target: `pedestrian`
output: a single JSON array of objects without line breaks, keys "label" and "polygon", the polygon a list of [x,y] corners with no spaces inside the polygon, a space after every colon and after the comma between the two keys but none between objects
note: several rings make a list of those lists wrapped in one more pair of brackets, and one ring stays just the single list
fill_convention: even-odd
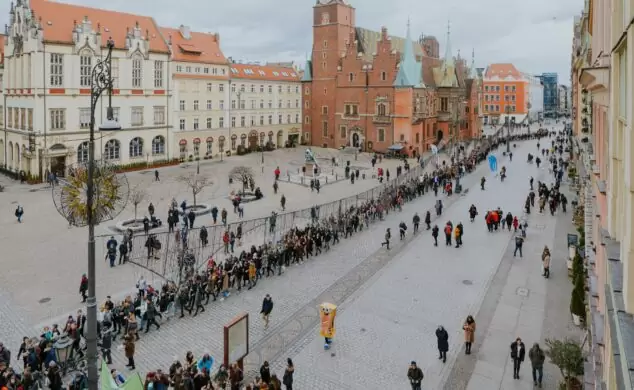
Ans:
[{"label": "pedestrian", "polygon": [[15,211],[15,217],[16,217],[18,222],[21,223],[22,223],[23,213],[24,215],[24,210],[22,206],[18,204]]},{"label": "pedestrian", "polygon": [[419,217],[418,213],[415,213],[413,218],[414,232],[415,233],[417,233],[419,228],[420,220],[420,215]]},{"label": "pedestrian", "polygon": [[522,252],[522,250],[524,239],[521,235],[516,235],[515,240],[515,246],[514,255],[512,256],[516,257],[518,250],[521,258],[523,257]]},{"label": "pedestrian", "polygon": [[535,343],[529,352],[529,358],[531,363],[532,371],[532,375],[535,386],[542,388],[543,371],[543,366],[545,359],[545,353],[540,347],[538,343]]},{"label": "pedestrian", "polygon": [[452,232],[452,226],[450,222],[449,222],[445,225],[444,229],[446,246],[452,246],[452,238],[451,240]]},{"label": "pedestrian", "polygon": [[82,296],[82,303],[85,303],[87,299],[88,283],[88,279],[86,275],[87,274],[83,274],[81,278],[79,290],[80,295]]},{"label": "pedestrian", "polygon": [[157,311],[156,307],[153,302],[149,297],[146,301],[147,301],[146,311],[145,314],[146,316],[145,333],[148,333],[151,325],[153,324],[155,325],[157,330],[159,330],[160,326],[156,320]]},{"label": "pedestrian", "polygon": [[410,382],[412,390],[421,390],[421,383],[424,377],[422,370],[417,366],[415,361],[411,361],[410,366],[408,369],[407,376]]},{"label": "pedestrian", "polygon": [[285,390],[292,390],[293,388],[293,384],[294,366],[292,361],[291,358],[287,358],[287,366],[285,369],[282,381],[285,387]]},{"label": "pedestrian", "polygon": [[430,211],[427,211],[425,217],[426,230],[430,230],[431,226],[430,228],[431,219],[431,215]]},{"label": "pedestrian", "polygon": [[520,337],[516,337],[518,338],[512,343],[510,347],[511,351],[511,358],[513,361],[513,371],[514,379],[520,379],[519,374],[520,369],[521,365],[525,358],[525,346]]},{"label": "pedestrian", "polygon": [[476,323],[472,316],[468,315],[463,325],[464,336],[465,344],[465,354],[471,354],[471,348],[475,338]]},{"label": "pedestrian", "polygon": [[271,374],[269,365],[268,361],[264,361],[264,362],[260,369],[260,373],[261,379],[265,384],[269,385],[271,381]]},{"label": "pedestrian", "polygon": [[280,206],[281,204],[282,211],[285,211],[286,199],[285,195],[283,193],[280,200]]},{"label": "pedestrian", "polygon": [[381,243],[381,247],[386,246],[387,250],[391,249],[389,247],[391,237],[391,233],[390,228],[387,228],[386,230],[385,237],[385,241]]},{"label": "pedestrian", "polygon": [[434,225],[433,229],[432,230],[432,236],[434,240],[434,246],[438,247],[438,241],[439,229],[437,225]]},{"label": "pedestrian", "polygon": [[437,340],[437,345],[439,353],[439,359],[442,359],[444,364],[446,361],[446,354],[449,348],[448,338],[449,338],[448,332],[444,328],[441,324],[437,329],[435,333]]},{"label": "pedestrian", "polygon": [[154,171],[155,181],[159,182],[157,181],[160,181],[159,175],[159,171],[157,170]]},{"label": "pedestrian", "polygon": [[542,254],[542,274],[545,278],[549,278],[550,274],[550,269],[549,271],[550,266],[551,256],[549,249],[546,245],[545,247]]},{"label": "pedestrian", "polygon": [[112,327],[109,326],[103,330],[101,340],[101,346],[100,344],[103,359],[106,360],[106,364],[112,364],[111,352],[112,344]]},{"label": "pedestrian", "polygon": [[399,231],[400,239],[401,241],[405,239],[407,228],[406,224],[402,221],[399,225]]},{"label": "pedestrian", "polygon": [[135,352],[135,342],[133,338],[130,334],[126,334],[124,337],[124,345],[125,355],[128,359],[128,364],[125,366],[131,370],[134,370],[135,368],[134,356]]},{"label": "pedestrian", "polygon": [[266,294],[263,300],[262,305],[261,313],[263,322],[264,322],[264,328],[268,330],[270,315],[273,309],[273,305],[272,297],[268,294]]}]

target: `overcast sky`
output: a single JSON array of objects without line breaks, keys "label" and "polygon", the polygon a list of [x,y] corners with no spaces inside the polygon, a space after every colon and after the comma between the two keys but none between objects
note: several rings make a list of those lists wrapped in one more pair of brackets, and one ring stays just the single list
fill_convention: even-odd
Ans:
[{"label": "overcast sky", "polygon": [[[496,62],[512,62],[522,71],[534,74],[545,72],[558,72],[560,83],[569,84],[573,20],[574,15],[579,14],[583,6],[583,0],[442,0],[349,0],[356,9],[356,21],[358,26],[376,30],[385,25],[391,35],[405,36],[407,18],[411,17],[412,35],[416,38],[419,34],[434,35],[439,39],[442,54],[446,43],[447,21],[451,20],[451,38],[454,55],[460,50],[461,55],[469,59],[474,48],[477,68]],[[106,2],[99,0],[66,0],[65,2],[153,16],[160,25],[177,27],[181,24],[189,25],[193,31],[220,32],[221,46],[225,55],[248,61],[298,61],[302,65],[312,46],[312,13],[315,0],[231,0],[227,1],[211,0],[111,0]],[[7,5],[0,19],[2,25],[8,22],[8,1],[1,1]]]}]

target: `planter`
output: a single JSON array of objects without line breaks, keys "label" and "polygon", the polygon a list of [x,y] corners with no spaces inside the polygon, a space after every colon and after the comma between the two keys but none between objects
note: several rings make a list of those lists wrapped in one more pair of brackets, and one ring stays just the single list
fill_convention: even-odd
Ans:
[{"label": "planter", "polygon": [[[247,192],[241,193],[243,192],[237,192],[239,193],[234,193],[230,194],[229,199],[233,201],[233,200],[236,196],[240,196],[242,204],[243,203],[248,203],[253,202],[259,200],[253,192]],[[261,200],[263,198],[263,194],[262,196]]]},{"label": "planter", "polygon": [[[144,232],[143,219],[136,218],[138,219],[131,218],[133,219],[128,219],[120,221],[115,225],[115,229],[120,232],[124,232],[128,230],[128,229],[135,233]],[[150,230],[157,229],[160,225],[156,227],[150,227]]]},{"label": "planter", "polygon": [[[192,205],[188,205],[186,208],[187,214],[191,210],[193,210],[195,215],[198,216],[208,214],[211,212],[211,206],[206,204],[197,204],[196,206]],[[184,215],[183,209],[179,208],[179,215]]]},{"label": "planter", "polygon": [[574,325],[579,326],[581,326],[581,317],[575,314],[572,314],[573,321]]}]

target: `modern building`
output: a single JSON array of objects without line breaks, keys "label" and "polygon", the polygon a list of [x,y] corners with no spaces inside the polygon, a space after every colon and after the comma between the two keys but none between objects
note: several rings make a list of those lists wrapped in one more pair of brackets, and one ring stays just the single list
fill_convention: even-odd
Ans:
[{"label": "modern building", "polygon": [[229,64],[220,47],[220,38],[218,34],[194,32],[188,26],[182,25],[177,28],[160,28],[161,34],[166,38],[171,55],[168,73],[172,81],[172,98],[170,102],[170,125],[173,130],[168,140],[169,155],[173,157],[177,156],[181,159],[192,158],[216,157],[223,152],[225,139],[229,137],[228,120],[230,69]]},{"label": "modern building", "polygon": [[528,120],[529,105],[529,81],[517,69],[513,64],[508,63],[490,64],[486,69],[483,81],[484,104],[483,119],[485,124],[500,124],[508,122],[518,124]]},{"label": "modern building", "polygon": [[527,103],[529,121],[532,122],[541,121],[544,115],[543,100],[543,87],[541,77],[533,75],[526,73],[522,73],[524,79],[528,81],[528,105]]},{"label": "modern building", "polygon": [[477,124],[469,124],[466,107],[470,103],[464,81],[469,70],[453,57],[448,39],[444,58],[440,60],[437,40],[433,37],[425,37],[417,42],[412,42],[408,26],[406,39],[390,36],[385,27],[378,32],[356,26],[355,9],[344,0],[319,0],[313,9],[313,52],[302,77],[304,104],[303,134],[310,144],[335,148],[352,147],[383,152],[391,148],[402,148],[410,155],[423,153],[433,144],[461,138],[462,129],[470,125],[472,134],[481,135]]},{"label": "modern building", "polygon": [[589,291],[587,296],[590,355],[585,370],[585,388],[615,390],[634,388],[634,231],[633,167],[632,157],[634,150],[631,134],[634,106],[632,95],[632,70],[634,66],[634,30],[631,23],[634,12],[631,2],[604,0],[586,1],[582,15],[576,19],[573,43],[572,73],[572,87],[574,128],[582,153],[582,201],[585,207],[585,251],[589,277]]},{"label": "modern building", "polygon": [[[165,145],[169,138],[168,111],[170,102],[168,69],[169,49],[153,19],[148,17],[41,0],[20,1],[11,6],[7,40],[5,44],[4,106],[6,119],[0,144],[0,159],[8,169],[42,177],[49,171],[63,176],[70,165],[88,160],[88,136],[91,117],[91,72],[96,63],[106,55],[106,42],[112,38],[115,44],[112,63],[114,117],[121,123],[123,130],[115,132],[98,132],[95,147],[96,157],[117,164],[123,164],[168,159],[167,150],[163,147],[153,147],[156,143]],[[105,121],[108,98],[105,94],[97,105],[95,116],[97,124]]]},{"label": "modern building", "polygon": [[544,89],[544,100],[543,104],[544,108],[545,116],[556,116],[558,109],[558,77],[557,73],[543,73],[541,77]]},{"label": "modern building", "polygon": [[300,137],[302,118],[302,92],[299,73],[292,67],[272,66],[263,66],[256,64],[247,64],[231,63],[231,81],[229,93],[229,119],[232,132],[229,136],[231,150],[235,151],[239,145],[250,150],[269,145],[270,148],[283,147],[288,143],[298,145],[303,141]]},{"label": "modern building", "polygon": [[569,96],[570,88],[565,85],[558,85],[558,113],[560,116],[565,115],[569,115],[570,107],[570,103]]}]

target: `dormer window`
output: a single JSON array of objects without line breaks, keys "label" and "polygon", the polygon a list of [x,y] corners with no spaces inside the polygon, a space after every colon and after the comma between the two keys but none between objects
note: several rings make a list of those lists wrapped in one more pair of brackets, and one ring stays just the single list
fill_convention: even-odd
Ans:
[{"label": "dormer window", "polygon": [[92,53],[88,50],[83,50],[80,55],[80,87],[91,87],[92,58]]},{"label": "dormer window", "polygon": [[329,13],[325,12],[323,14],[322,12],[321,20],[322,24],[329,24],[330,22],[330,17]]}]

